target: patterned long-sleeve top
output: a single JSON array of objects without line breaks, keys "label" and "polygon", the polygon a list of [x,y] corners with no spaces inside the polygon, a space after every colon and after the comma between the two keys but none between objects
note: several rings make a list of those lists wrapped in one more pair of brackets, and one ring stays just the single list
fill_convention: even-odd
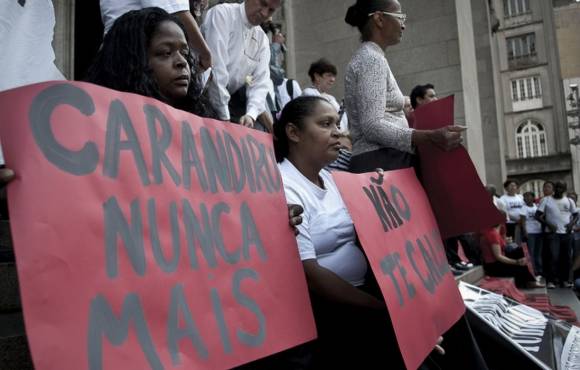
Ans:
[{"label": "patterned long-sleeve top", "polygon": [[414,154],[412,143],[412,132],[405,117],[403,109],[405,100],[391,71],[383,50],[376,44],[372,42],[364,42],[353,56],[348,66],[345,78],[345,106],[349,117],[350,129],[353,141],[353,156],[363,153],[387,147]]}]

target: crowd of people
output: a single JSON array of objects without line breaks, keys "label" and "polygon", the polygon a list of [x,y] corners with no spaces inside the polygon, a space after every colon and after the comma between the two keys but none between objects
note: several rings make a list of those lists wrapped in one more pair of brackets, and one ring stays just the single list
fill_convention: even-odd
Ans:
[{"label": "crowd of people", "polygon": [[[284,36],[269,20],[281,4],[281,0],[247,0],[240,4],[219,4],[202,13],[205,2],[155,0],[141,1],[101,0],[101,9],[106,35],[85,80],[108,88],[155,98],[174,107],[202,116],[232,122],[271,133],[288,203],[301,206],[290,208],[291,224],[297,228],[297,242],[311,297],[319,338],[315,343],[255,362],[243,368],[305,369],[310,368],[374,368],[379,364],[389,363],[391,368],[404,368],[386,307],[357,238],[353,223],[329,170],[340,170],[358,173],[414,167],[417,162],[416,147],[428,141],[446,152],[461,146],[463,128],[452,124],[436,130],[413,129],[413,110],[436,99],[435,87],[431,84],[419,85],[407,97],[401,92],[384,52],[387,48],[400,42],[405,26],[406,16],[397,0],[358,0],[346,11],[345,22],[360,31],[362,44],[354,53],[345,73],[344,101],[340,102],[329,93],[338,75],[337,67],[324,58],[313,62],[308,72],[312,85],[302,90],[295,80],[288,79],[283,70]],[[527,242],[536,276],[545,275],[549,286],[559,283],[569,286],[573,239],[578,253],[580,229],[573,193],[564,194],[566,185],[547,183],[539,205],[534,194],[519,195],[517,183],[509,180],[505,185],[507,194],[493,201],[506,214],[506,223],[480,232],[480,246],[485,268],[490,275],[514,275],[518,284],[538,283],[526,268],[526,258],[507,250],[512,242]],[[455,368],[487,369],[466,322],[463,317],[446,335],[446,357],[438,347],[422,365],[422,369]],[[10,169],[0,170],[0,181],[5,184],[15,175]],[[449,256],[463,236],[446,241]],[[469,263],[450,259],[451,268],[468,269]]]},{"label": "crowd of people", "polygon": [[[580,227],[576,193],[572,191],[567,192],[567,184],[562,181],[552,182],[548,181],[543,184],[542,196],[538,197],[532,191],[520,194],[518,181],[508,179],[504,184],[505,194],[499,197],[495,193],[495,189],[489,188],[496,206],[506,217],[506,224],[496,226],[496,232],[486,231],[487,237],[482,239],[482,250],[494,249],[493,258],[489,257],[483,262],[487,272],[492,275],[516,275],[516,282],[542,286],[544,279],[548,288],[559,286],[572,289],[574,276],[579,274],[573,270],[574,261],[578,259],[580,254]],[[489,234],[493,234],[493,239]]]}]

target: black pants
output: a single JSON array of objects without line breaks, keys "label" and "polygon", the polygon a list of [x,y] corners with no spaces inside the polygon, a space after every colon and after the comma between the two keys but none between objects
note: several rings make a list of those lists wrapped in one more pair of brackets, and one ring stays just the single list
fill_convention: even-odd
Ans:
[{"label": "black pants", "polygon": [[[413,154],[390,148],[382,148],[377,150],[359,154],[351,157],[350,168],[350,172],[357,173],[362,173],[371,172],[378,168],[381,168],[386,171],[413,167],[417,170],[416,166],[418,162],[416,158]],[[420,174],[418,170],[416,174]]]},{"label": "black pants", "polygon": [[547,281],[554,282],[558,282],[562,283],[570,280],[572,249],[572,234],[566,234],[546,233],[545,236],[548,248],[548,255],[549,259],[544,266]]},{"label": "black pants", "polygon": [[525,287],[528,282],[534,281],[534,278],[529,271],[527,266],[511,265],[499,262],[492,263],[488,263],[484,264],[484,269],[487,275],[497,277],[513,277],[515,280],[516,286],[521,287]]}]

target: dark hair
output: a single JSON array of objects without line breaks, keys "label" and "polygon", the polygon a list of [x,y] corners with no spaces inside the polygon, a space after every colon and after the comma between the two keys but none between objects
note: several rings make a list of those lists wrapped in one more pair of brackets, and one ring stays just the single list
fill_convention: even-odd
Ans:
[{"label": "dark hair", "polygon": [[504,189],[505,189],[512,183],[513,183],[517,186],[519,186],[519,183],[515,180],[511,179],[507,179],[503,184]]},{"label": "dark hair", "polygon": [[[120,91],[134,93],[158,99],[177,108],[186,110],[193,113],[206,116],[210,115],[211,109],[197,98],[200,94],[200,88],[196,83],[196,79],[192,77],[189,87],[187,96],[178,103],[168,101],[162,95],[149,64],[148,49],[151,41],[160,24],[167,21],[173,22],[179,26],[187,39],[187,33],[181,22],[174,16],[159,8],[151,7],[138,10],[129,11],[118,18],[104,38],[103,43],[88,71],[86,81]],[[191,51],[186,58],[190,68],[195,64]]]},{"label": "dark hair", "polygon": [[528,196],[532,196],[530,197],[535,198],[535,193],[530,191],[526,192],[522,195],[525,197]]},{"label": "dark hair", "polygon": [[370,37],[369,30],[367,26],[369,18],[368,14],[378,11],[385,11],[393,2],[393,0],[357,0],[356,3],[348,8],[345,18],[345,22],[350,25],[359,29],[363,41],[368,41]]},{"label": "dark hair", "polygon": [[286,134],[286,128],[290,122],[302,129],[305,119],[312,114],[316,106],[320,102],[328,102],[327,100],[319,96],[300,96],[286,104],[282,111],[279,119],[274,126],[274,148],[277,162],[281,162],[289,155],[289,145],[288,138]]},{"label": "dark hair", "polygon": [[548,184],[552,185],[553,188],[554,186],[554,182],[547,180],[549,181],[545,181],[543,184],[543,186],[547,185]]},{"label": "dark hair", "polygon": [[310,65],[308,72],[309,77],[314,83],[314,75],[317,74],[321,76],[325,73],[330,73],[336,76],[337,74],[337,70],[336,66],[326,59],[325,58],[321,58]]},{"label": "dark hair", "polygon": [[422,85],[418,85],[414,87],[410,95],[410,100],[413,108],[414,110],[417,106],[417,98],[424,98],[426,94],[428,89],[434,89],[434,85],[429,83],[428,84]]},{"label": "dark hair", "polygon": [[554,185],[554,191],[557,188],[559,188],[566,192],[567,188],[567,183],[563,181],[557,181]]}]

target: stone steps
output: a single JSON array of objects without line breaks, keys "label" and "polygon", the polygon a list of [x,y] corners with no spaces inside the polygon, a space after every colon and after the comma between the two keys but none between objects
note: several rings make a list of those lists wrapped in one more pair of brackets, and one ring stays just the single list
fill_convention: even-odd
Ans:
[{"label": "stone steps", "polygon": [[482,266],[475,266],[475,267],[467,271],[460,275],[455,277],[456,282],[462,281],[469,284],[476,285],[485,275],[484,271]]},{"label": "stone steps", "polygon": [[563,288],[558,288],[554,289],[548,289],[548,294],[553,305],[562,305],[570,307],[575,312],[578,319],[580,322],[580,301],[578,297],[575,292],[571,289]]}]

